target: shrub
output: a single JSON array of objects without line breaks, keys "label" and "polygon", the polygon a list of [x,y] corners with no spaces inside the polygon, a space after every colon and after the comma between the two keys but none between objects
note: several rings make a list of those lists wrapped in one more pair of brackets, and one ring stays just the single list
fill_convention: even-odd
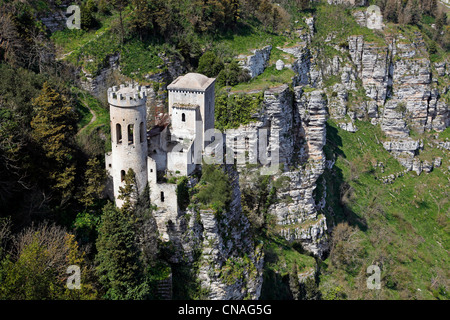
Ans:
[{"label": "shrub", "polygon": [[244,82],[250,80],[250,76],[247,70],[242,69],[236,61],[233,61],[225,65],[224,69],[220,71],[217,77],[217,84],[219,87],[228,86],[233,86],[239,83]]},{"label": "shrub", "polygon": [[189,204],[190,201],[188,183],[188,179],[185,175],[178,180],[176,192],[177,196],[178,205],[180,209],[180,210],[184,211]]},{"label": "shrub", "polygon": [[215,53],[211,51],[208,51],[203,54],[199,60],[199,64],[198,67],[197,72],[205,75],[209,77],[214,77],[216,76],[223,70],[224,66],[223,62],[217,57]]},{"label": "shrub", "polygon": [[197,200],[204,205],[212,207],[219,211],[227,208],[229,203],[231,200],[231,188],[229,178],[227,174],[223,170],[220,166],[210,165],[204,164],[202,171],[202,177],[199,184],[199,191],[196,195]]},{"label": "shrub", "polygon": [[221,93],[216,97],[215,106],[215,113],[216,123],[215,125],[217,129],[222,130],[232,128],[236,128],[243,124],[247,124],[251,122],[252,116],[255,112],[258,112],[261,107],[263,99],[263,93],[253,94],[239,94],[229,95],[226,93]]}]

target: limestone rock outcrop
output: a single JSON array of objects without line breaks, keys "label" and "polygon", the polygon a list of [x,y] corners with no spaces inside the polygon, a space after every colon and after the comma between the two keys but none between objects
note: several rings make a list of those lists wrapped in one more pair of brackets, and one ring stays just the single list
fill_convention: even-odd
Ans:
[{"label": "limestone rock outcrop", "polygon": [[[278,87],[269,89],[264,92],[264,100],[262,109],[253,123],[239,128],[236,132],[254,132],[262,128],[267,128],[269,136],[277,138],[270,144],[278,146],[279,162],[279,169],[271,178],[277,186],[275,203],[269,207],[269,212],[276,217],[276,221],[280,234],[289,241],[298,240],[303,246],[307,250],[318,256],[322,256],[328,248],[326,218],[318,214],[313,193],[316,187],[317,180],[324,171],[326,163],[323,148],[326,142],[326,124],[327,114],[325,93],[319,89],[304,93],[302,86],[295,87],[293,93],[286,84]],[[232,130],[226,132],[232,134]]]},{"label": "limestone rock outcrop", "polygon": [[240,66],[244,69],[248,70],[250,77],[253,78],[263,73],[267,66],[269,61],[272,47],[273,46],[269,45],[259,49],[254,49],[252,55],[239,55],[237,58]]},{"label": "limestone rock outcrop", "polygon": [[[327,69],[322,68],[322,78],[339,75],[341,81],[330,88],[328,93],[330,114],[344,130],[355,132],[353,121],[357,119],[368,119],[375,125],[379,125],[390,140],[385,144],[385,148],[392,153],[407,170],[422,171],[421,166],[414,158],[420,153],[420,147],[409,138],[412,130],[419,133],[429,130],[444,131],[450,124],[450,115],[448,105],[443,97],[448,91],[448,85],[444,86],[441,77],[448,75],[447,62],[431,63],[424,40],[417,31],[413,42],[400,33],[393,36],[386,36],[384,42],[380,40],[372,42],[366,41],[363,35],[355,35],[348,37],[348,53],[351,60],[349,65],[341,56],[336,56],[329,61]],[[358,90],[358,84],[364,91],[364,101],[350,104],[349,93]],[[362,13],[356,10],[357,21]],[[323,80],[317,86],[323,87]]]},{"label": "limestone rock outcrop", "polygon": [[239,175],[231,166],[227,166],[227,171],[231,180],[232,190],[232,201],[229,211],[218,215],[211,210],[200,210],[200,220],[203,227],[203,232],[200,236],[202,240],[202,253],[199,263],[199,276],[202,287],[208,291],[208,298],[214,300],[240,300],[247,298],[254,300],[259,298],[262,285],[262,274],[264,258],[262,244],[256,246],[251,236],[248,219],[242,214],[239,181]]}]

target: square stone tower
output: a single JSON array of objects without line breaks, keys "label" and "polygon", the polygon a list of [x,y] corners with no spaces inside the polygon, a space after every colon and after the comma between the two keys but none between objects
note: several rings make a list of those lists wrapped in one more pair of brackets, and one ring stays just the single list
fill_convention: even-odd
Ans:
[{"label": "square stone tower", "polygon": [[[178,138],[189,138],[186,134],[190,135],[195,132],[196,136],[195,141],[203,141],[203,135],[206,130],[214,128],[214,123],[215,79],[196,73],[189,73],[176,79],[167,87],[168,93],[169,115],[171,119],[171,135]],[[201,130],[197,130],[198,126],[199,120],[201,123]],[[204,141],[202,149],[205,147]],[[196,110],[198,107],[198,115]]]}]

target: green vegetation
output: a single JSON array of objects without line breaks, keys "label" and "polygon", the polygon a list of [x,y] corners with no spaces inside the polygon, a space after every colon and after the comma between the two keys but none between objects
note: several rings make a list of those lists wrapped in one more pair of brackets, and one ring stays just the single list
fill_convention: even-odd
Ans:
[{"label": "green vegetation", "polygon": [[[84,152],[90,156],[101,156],[106,152],[111,150],[110,125],[109,113],[97,99],[90,94],[73,86],[71,91],[77,96],[77,101],[76,110],[79,116],[78,127],[78,132],[75,139]],[[105,137],[104,139],[99,138],[101,135]]]},{"label": "green vegetation", "polygon": [[178,179],[176,192],[178,204],[180,210],[184,211],[189,204],[190,200],[190,197],[188,185],[188,181],[189,181],[187,177],[183,176],[179,180]]},{"label": "green vegetation", "polygon": [[[78,123],[78,129],[84,133],[88,135],[92,133],[92,131],[102,126],[105,134],[110,131],[109,128],[109,114],[108,110],[104,108],[98,100],[90,94],[77,88],[73,88],[73,91],[77,96],[80,102],[77,106],[77,112],[81,115],[80,119]],[[91,122],[94,113],[95,117],[95,121]]]},{"label": "green vegetation", "polygon": [[319,49],[324,46],[324,41],[332,34],[332,38],[326,43],[329,45],[341,45],[346,42],[348,37],[352,35],[363,35],[366,42],[374,42],[385,46],[384,38],[372,30],[359,26],[352,15],[350,14],[349,10],[339,6],[331,6],[323,4],[320,4],[315,7],[316,34],[313,40],[313,46]]},{"label": "green vegetation", "polygon": [[450,128],[448,128],[443,131],[444,132],[439,133],[439,138],[442,140],[450,140]]},{"label": "green vegetation", "polygon": [[205,75],[209,77],[214,77],[218,75],[222,70],[224,66],[223,62],[217,57],[215,53],[211,51],[207,51],[200,57],[197,72]]},{"label": "green vegetation", "polygon": [[195,186],[193,201],[198,202],[205,208],[212,208],[220,213],[222,211],[227,209],[231,199],[231,188],[229,179],[227,174],[222,167],[215,165],[202,164],[202,176],[199,184]]},{"label": "green vegetation", "polygon": [[96,244],[98,252],[96,259],[98,264],[97,269],[99,276],[100,283],[106,288],[106,298],[117,300],[128,299],[139,299],[146,294],[145,289],[141,280],[138,252],[139,252],[135,245],[133,227],[128,215],[125,215],[110,203],[103,208],[102,220],[99,229],[99,235]]},{"label": "green vegetation", "polygon": [[[75,300],[93,299],[97,298],[98,294],[86,256],[85,248],[80,248],[74,236],[68,233],[62,228],[55,225],[42,224],[38,227],[29,227],[19,234],[13,236],[13,246],[6,256],[0,263],[0,298],[11,300],[46,300],[50,299]],[[70,290],[65,286],[66,278],[65,273],[67,266],[74,264],[79,265],[81,274],[80,289],[76,290]],[[0,224],[4,236],[5,232],[10,233],[11,223],[3,219]]]},{"label": "green vegetation", "polygon": [[[383,139],[379,129],[365,122],[356,122],[359,130],[355,135],[339,129],[330,121],[327,130],[327,157],[337,156],[336,165],[331,171],[327,170],[323,177],[327,190],[327,203],[330,207],[325,212],[329,224],[336,226],[332,236],[332,246],[330,257],[321,264],[320,288],[325,297],[332,291],[337,289],[342,290],[347,294],[349,299],[367,298],[386,299],[410,298],[429,299],[435,298],[448,299],[445,287],[445,267],[449,262],[446,249],[450,243],[448,232],[448,215],[450,208],[447,189],[443,188],[448,182],[441,169],[437,168],[429,174],[422,174],[418,178],[414,172],[398,178],[391,184],[382,184],[380,177],[404,170],[376,141]],[[365,283],[365,269],[373,263],[382,263],[382,289],[373,291],[367,289]],[[384,164],[384,173],[376,166],[377,161]]]},{"label": "green vegetation", "polygon": [[316,266],[316,262],[313,257],[303,254],[297,250],[290,244],[280,237],[274,236],[274,237],[264,239],[265,264],[264,265],[263,283],[261,295],[261,299],[274,300],[287,300],[300,297],[293,297],[292,283],[290,282],[290,278],[295,275],[302,274],[305,276],[314,274]]},{"label": "green vegetation", "polygon": [[223,91],[216,94],[215,105],[215,127],[220,130],[235,128],[250,123],[254,114],[260,111],[263,99],[263,92],[255,94],[229,94]]},{"label": "green vegetation", "polygon": [[271,65],[265,69],[263,73],[246,83],[241,83],[236,85],[231,88],[232,92],[240,92],[263,91],[267,89],[279,86],[286,83],[291,83],[293,78],[295,74],[294,71],[288,68],[284,68],[283,70],[276,70],[275,66]]}]

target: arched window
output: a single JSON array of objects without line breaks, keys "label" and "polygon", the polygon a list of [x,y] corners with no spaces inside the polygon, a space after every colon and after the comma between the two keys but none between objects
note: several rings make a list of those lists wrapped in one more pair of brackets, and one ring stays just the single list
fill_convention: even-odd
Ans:
[{"label": "arched window", "polygon": [[182,122],[185,122],[186,120],[186,118],[185,113],[182,113]]},{"label": "arched window", "polygon": [[122,135],[121,126],[118,122],[116,125],[116,142],[117,144],[121,144],[122,142]]},{"label": "arched window", "polygon": [[134,126],[133,124],[129,124],[128,127],[128,131],[127,129],[128,135],[128,144],[133,144],[134,142]]},{"label": "arched window", "polygon": [[125,179],[125,170],[121,170],[121,181],[122,183]]},{"label": "arched window", "polygon": [[140,124],[140,143],[143,143],[145,140],[144,123],[142,121]]}]

